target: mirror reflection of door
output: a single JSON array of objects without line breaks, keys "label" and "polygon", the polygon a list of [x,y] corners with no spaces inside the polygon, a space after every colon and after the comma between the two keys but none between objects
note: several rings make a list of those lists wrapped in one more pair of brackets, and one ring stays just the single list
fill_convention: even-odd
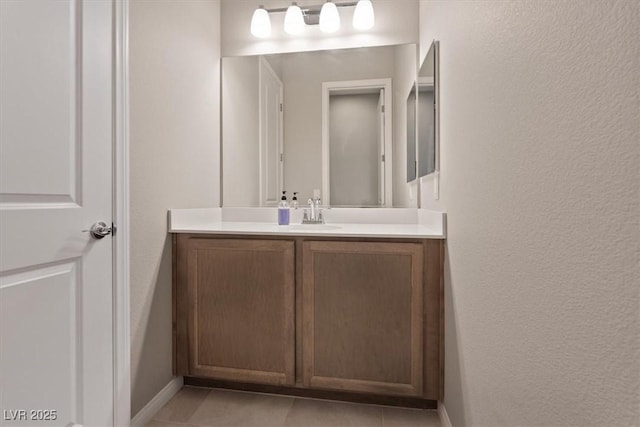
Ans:
[{"label": "mirror reflection of door", "polygon": [[283,84],[278,76],[266,60],[261,56],[259,70],[259,106],[259,120],[260,170],[259,174],[260,180],[260,206],[277,206],[283,185]]},{"label": "mirror reflection of door", "polygon": [[392,199],[390,174],[391,155],[390,138],[391,114],[390,100],[391,86],[390,78],[378,80],[334,82],[328,82],[323,85],[325,104],[323,127],[323,203],[332,206],[391,206]]},{"label": "mirror reflection of door", "polygon": [[[348,94],[337,93],[330,95],[329,120],[330,146],[330,205],[347,206],[351,205],[374,206],[382,204],[384,195],[384,179],[382,159],[384,135],[379,135],[384,128],[381,122],[381,110],[385,104],[380,102],[383,89],[370,93]],[[349,186],[343,184],[350,181]]]}]

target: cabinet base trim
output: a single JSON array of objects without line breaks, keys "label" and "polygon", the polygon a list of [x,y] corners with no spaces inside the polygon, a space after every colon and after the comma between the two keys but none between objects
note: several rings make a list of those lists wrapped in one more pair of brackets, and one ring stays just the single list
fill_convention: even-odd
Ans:
[{"label": "cabinet base trim", "polygon": [[382,405],[426,409],[437,409],[437,400],[423,399],[415,397],[393,396],[385,396],[337,391],[306,389],[301,388],[247,383],[201,378],[189,377],[184,376],[184,385],[201,387],[218,388],[240,390],[254,392],[278,394],[300,397],[353,402],[358,403]]},{"label": "cabinet base trim", "polygon": [[417,390],[415,385],[373,381],[329,377],[313,376],[309,382],[311,387],[322,389],[339,390],[343,390],[356,393],[361,392],[371,392],[383,394],[387,394],[418,397],[422,394]]},{"label": "cabinet base trim", "polygon": [[270,372],[246,369],[222,367],[218,366],[196,365],[192,370],[191,374],[201,377],[215,377],[222,380],[237,381],[243,381],[274,385],[282,385],[293,384],[293,374],[287,378],[287,373]]}]

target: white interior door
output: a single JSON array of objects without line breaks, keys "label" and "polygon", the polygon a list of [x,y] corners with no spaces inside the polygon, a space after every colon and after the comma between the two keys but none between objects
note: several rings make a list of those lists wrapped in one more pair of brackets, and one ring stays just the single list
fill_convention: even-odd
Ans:
[{"label": "white interior door", "polygon": [[283,84],[266,60],[261,57],[259,64],[259,101],[260,107],[259,111],[260,131],[260,206],[276,206],[280,200],[281,193],[283,186],[283,163],[284,159],[283,146]]},{"label": "white interior door", "polygon": [[108,236],[100,240],[92,239],[86,231],[99,219],[110,225],[112,219],[113,79],[113,0],[0,0],[0,385],[1,425],[113,425],[112,238]]}]

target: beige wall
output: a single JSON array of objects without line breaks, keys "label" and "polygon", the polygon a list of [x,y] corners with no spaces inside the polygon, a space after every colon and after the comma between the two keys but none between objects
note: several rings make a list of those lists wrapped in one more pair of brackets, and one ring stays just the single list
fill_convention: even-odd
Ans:
[{"label": "beige wall", "polygon": [[[447,209],[448,217],[446,277],[446,337],[445,406],[454,426],[637,426],[640,419],[639,325],[640,181],[639,53],[640,3],[633,1],[420,1],[422,58],[432,39],[440,39],[442,179],[441,200],[431,205]],[[430,195],[426,188],[423,201]]]},{"label": "beige wall", "polygon": [[167,209],[219,206],[219,69],[220,49],[219,2],[207,0],[175,1],[149,1],[135,0],[130,3],[130,89],[131,247],[131,329],[132,409],[133,416],[171,380],[171,248],[167,228]]},{"label": "beige wall", "polygon": [[[289,7],[291,0],[265,0],[257,1],[235,0],[222,0],[222,56],[252,55],[256,54],[289,52],[369,46],[376,46],[409,43],[416,43],[418,38],[418,0],[374,0],[375,27],[365,32],[355,31],[352,27],[353,7],[340,8],[341,28],[338,32],[328,35],[321,32],[317,25],[306,28],[304,35],[294,37],[285,33],[283,29],[284,13],[271,13],[272,35],[265,39],[256,39],[250,32],[250,23],[253,12],[258,5],[263,5],[268,9]],[[323,4],[323,1],[312,0],[297,0],[299,6]]]}]

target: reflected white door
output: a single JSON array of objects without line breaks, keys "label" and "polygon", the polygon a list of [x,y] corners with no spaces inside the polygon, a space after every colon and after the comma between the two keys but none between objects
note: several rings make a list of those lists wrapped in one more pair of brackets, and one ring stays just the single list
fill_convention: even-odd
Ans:
[{"label": "reflected white door", "polygon": [[283,182],[283,84],[266,60],[260,56],[259,75],[259,93],[260,147],[260,206],[276,206],[280,200]]},{"label": "reflected white door", "polygon": [[391,79],[373,79],[352,81],[322,82],[322,202],[334,206],[379,206],[392,207],[392,109],[392,90]]},{"label": "reflected white door", "polygon": [[113,425],[112,238],[94,240],[85,231],[97,220],[112,223],[112,112],[113,2],[109,0],[0,0],[0,412],[0,425]]},{"label": "reflected white door", "polygon": [[381,108],[379,104],[379,89],[373,89],[373,92],[366,93],[346,94],[339,92],[330,95],[329,127],[330,143],[330,204],[336,206],[379,206],[381,194],[381,161],[379,125],[379,112]]}]

